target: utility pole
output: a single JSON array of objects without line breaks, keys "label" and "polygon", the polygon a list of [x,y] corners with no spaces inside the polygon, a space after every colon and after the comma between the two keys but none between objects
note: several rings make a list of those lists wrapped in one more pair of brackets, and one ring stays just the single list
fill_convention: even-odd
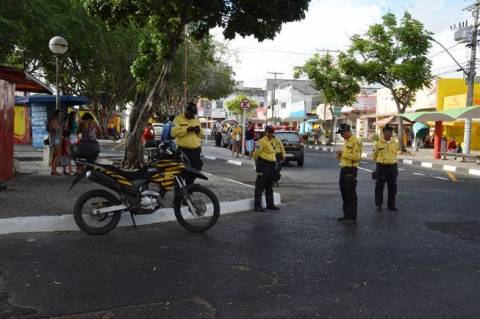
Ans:
[{"label": "utility pole", "polygon": [[[466,106],[473,106],[474,102],[474,91],[476,71],[475,72],[476,64],[476,55],[478,35],[478,23],[479,17],[480,1],[476,0],[475,4],[465,9],[473,12],[474,19],[474,23],[472,29],[471,51],[471,55],[470,59],[468,72],[467,83],[468,88],[467,95]],[[471,130],[472,122],[472,118],[468,119],[465,119],[464,138],[464,153],[470,154]]]},{"label": "utility pole", "polygon": [[184,89],[183,100],[182,113],[186,112],[185,111],[185,107],[187,103],[187,79],[188,69],[187,70],[188,63],[188,35],[187,24],[184,29],[184,78],[183,83]]},{"label": "utility pole", "polygon": [[[272,94],[272,120],[275,116],[274,110],[275,108],[275,93],[276,89],[277,75],[281,75],[285,73],[277,72],[266,72],[269,74],[274,74],[274,82]],[[267,112],[267,117],[268,115],[268,110]],[[267,120],[268,122],[268,117]]]}]

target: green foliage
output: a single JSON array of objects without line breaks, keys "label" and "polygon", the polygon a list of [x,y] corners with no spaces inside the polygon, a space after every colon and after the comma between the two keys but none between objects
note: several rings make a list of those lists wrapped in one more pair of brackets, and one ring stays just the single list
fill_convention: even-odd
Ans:
[{"label": "green foliage", "polygon": [[346,75],[343,70],[335,62],[334,58],[329,54],[322,56],[316,53],[313,57],[306,61],[303,66],[298,66],[294,68],[294,77],[297,78],[303,75],[307,76],[317,90],[321,91],[325,102],[331,106],[333,105],[346,106],[354,104],[357,100],[356,97],[360,90],[360,87],[355,78]]},{"label": "green foliage", "polygon": [[399,23],[393,13],[384,14],[382,23],[375,24],[369,27],[368,32],[364,35],[353,35],[351,46],[347,54],[340,55],[340,63],[349,75],[362,79],[369,83],[380,83],[391,91],[400,113],[404,112],[415,100],[416,91],[428,85],[432,79],[431,70],[431,62],[427,55],[431,45],[429,41],[430,34],[421,23],[406,12]]},{"label": "green foliage", "polygon": [[233,100],[227,101],[226,105],[229,111],[234,113],[237,114],[243,114],[243,110],[240,105],[241,101],[245,99],[249,100],[250,104],[250,107],[247,113],[251,113],[252,112],[259,107],[259,102],[243,94],[241,94],[237,96]]}]

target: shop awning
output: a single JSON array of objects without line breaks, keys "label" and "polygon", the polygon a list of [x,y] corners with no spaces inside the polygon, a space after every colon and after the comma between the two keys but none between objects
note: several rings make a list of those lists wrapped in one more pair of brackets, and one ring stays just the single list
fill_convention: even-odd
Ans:
[{"label": "shop awning", "polygon": [[46,85],[36,78],[20,69],[9,67],[4,66],[0,66],[0,79],[10,82],[15,84],[15,90],[18,91],[31,92],[53,94],[52,90]]},{"label": "shop awning", "polygon": [[476,106],[471,106],[473,107],[468,107],[460,108],[450,109],[443,111],[442,112],[456,119],[465,119],[480,118],[480,107]]},{"label": "shop awning", "polygon": [[[36,94],[38,95],[34,95],[22,97],[16,97],[14,102],[18,105],[26,105],[34,103],[41,104],[46,104],[55,105],[56,101],[56,96],[50,95]],[[60,105],[64,106],[83,105],[88,103],[89,99],[85,96],[66,96],[62,95],[60,98]]]},{"label": "shop awning", "polygon": [[305,119],[305,117],[303,116],[299,117],[288,117],[282,120],[281,119],[281,123],[298,122],[303,122]]},{"label": "shop awning", "polygon": [[412,113],[407,113],[401,114],[399,115],[407,119],[412,122],[436,121],[451,121],[456,119],[454,118],[453,118],[449,115],[442,112],[416,112]]},{"label": "shop awning", "polygon": [[376,125],[379,126],[384,126],[391,123],[395,121],[395,116],[390,116],[388,117],[378,121],[376,121]]}]

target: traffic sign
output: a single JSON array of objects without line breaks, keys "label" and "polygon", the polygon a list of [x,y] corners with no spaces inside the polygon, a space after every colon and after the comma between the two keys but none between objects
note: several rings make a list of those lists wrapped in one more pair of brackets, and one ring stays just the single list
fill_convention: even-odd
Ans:
[{"label": "traffic sign", "polygon": [[244,111],[248,111],[248,110],[250,107],[250,103],[248,99],[243,99],[241,102],[240,107],[241,105],[241,107]]}]

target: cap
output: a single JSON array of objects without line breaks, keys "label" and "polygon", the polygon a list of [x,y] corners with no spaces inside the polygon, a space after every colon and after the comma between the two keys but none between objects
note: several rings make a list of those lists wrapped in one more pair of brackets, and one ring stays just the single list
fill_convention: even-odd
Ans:
[{"label": "cap", "polygon": [[189,111],[195,114],[197,114],[197,107],[195,103],[189,102],[191,103],[188,103],[185,109],[187,111]]},{"label": "cap", "polygon": [[340,134],[347,131],[350,131],[350,126],[347,124],[340,124],[340,125],[337,130],[336,134]]},{"label": "cap", "polygon": [[388,131],[392,132],[393,131],[393,127],[387,124],[387,126],[386,124],[383,128],[383,131]]},{"label": "cap", "polygon": [[275,130],[273,126],[272,125],[268,125],[267,127],[266,125],[265,132],[272,132],[272,134]]}]

